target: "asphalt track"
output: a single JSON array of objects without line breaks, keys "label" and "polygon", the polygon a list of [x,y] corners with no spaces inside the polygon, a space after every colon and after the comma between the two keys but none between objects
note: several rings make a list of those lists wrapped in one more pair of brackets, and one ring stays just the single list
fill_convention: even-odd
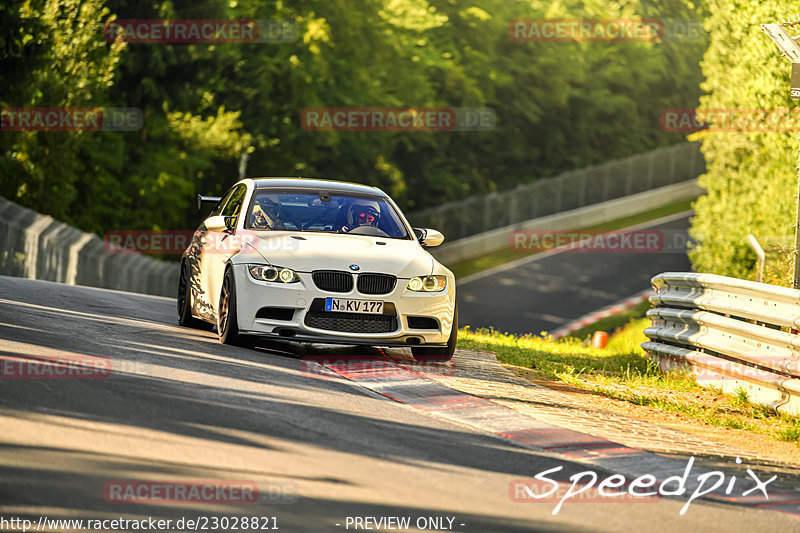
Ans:
[{"label": "asphalt track", "polygon": [[[509,496],[509,483],[563,465],[562,477],[586,470],[586,466],[529,449],[481,431],[386,399],[346,380],[323,379],[308,371],[300,357],[312,353],[335,356],[354,353],[352,349],[300,349],[277,344],[250,350],[219,345],[213,333],[175,326],[175,301],[170,299],[12,278],[0,277],[0,362],[87,356],[109,359],[112,373],[101,379],[11,379],[4,373],[0,386],[0,518],[21,517],[37,522],[41,518],[124,519],[226,516],[275,517],[280,531],[329,532],[347,530],[347,517],[453,517],[452,531],[710,531],[723,524],[726,531],[793,530],[798,518],[749,506],[695,501],[686,516],[678,515],[683,502],[667,499],[648,504],[611,501],[567,504],[554,516],[554,502],[516,503]],[[110,482],[133,481],[162,483],[212,480],[256,483],[260,494],[257,503],[233,505],[214,502],[115,502],[107,493]]]},{"label": "asphalt track", "polygon": [[497,330],[517,334],[551,332],[590,312],[618,302],[649,288],[652,275],[668,271],[691,271],[691,266],[681,244],[688,240],[689,215],[684,213],[635,227],[639,230],[663,230],[665,248],[656,253],[570,252],[522,255],[519,260],[459,280],[457,289],[460,325],[475,328],[492,327]]}]

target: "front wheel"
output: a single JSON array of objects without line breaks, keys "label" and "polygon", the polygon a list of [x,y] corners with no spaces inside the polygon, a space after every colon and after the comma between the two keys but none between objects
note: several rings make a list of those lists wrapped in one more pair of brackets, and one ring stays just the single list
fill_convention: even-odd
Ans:
[{"label": "front wheel", "polygon": [[411,348],[415,360],[420,361],[438,361],[443,362],[448,361],[453,357],[456,348],[458,328],[458,310],[456,305],[454,310],[452,330],[446,346],[442,347],[435,347],[415,346]]},{"label": "front wheel", "polygon": [[236,308],[236,292],[233,271],[229,268],[225,274],[220,296],[217,329],[220,342],[230,345],[239,346],[246,344],[238,328],[238,320]]},{"label": "front wheel", "polygon": [[189,276],[187,271],[189,267],[186,263],[181,263],[177,300],[178,310],[178,323],[180,326],[200,329],[205,327],[205,323],[192,315],[191,308],[191,285]]}]

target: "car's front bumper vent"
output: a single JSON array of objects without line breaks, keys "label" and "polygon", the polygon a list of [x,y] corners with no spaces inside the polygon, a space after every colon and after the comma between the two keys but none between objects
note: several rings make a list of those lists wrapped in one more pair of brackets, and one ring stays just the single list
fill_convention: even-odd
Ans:
[{"label": "car's front bumper vent", "polygon": [[356,313],[341,313],[319,312],[310,311],[306,314],[304,322],[306,326],[313,328],[330,331],[357,333],[387,333],[394,332],[397,328],[397,320],[395,316],[375,315]]},{"label": "car's front bumper vent", "polygon": [[337,271],[313,271],[312,278],[315,284],[319,289],[330,292],[337,292],[344,293],[352,291],[354,286],[353,277],[349,272]]},{"label": "car's front bumper vent", "polygon": [[407,319],[409,329],[438,330],[439,328],[439,323],[435,318],[429,317],[412,316],[408,316]]},{"label": "car's front bumper vent", "polygon": [[363,273],[358,276],[357,283],[358,291],[363,294],[376,295],[388,294],[394,290],[397,280],[395,276],[384,274],[379,274]]},{"label": "car's front bumper vent", "polygon": [[257,311],[255,318],[260,319],[269,319],[287,321],[291,321],[294,315],[294,308],[270,307],[263,307]]}]

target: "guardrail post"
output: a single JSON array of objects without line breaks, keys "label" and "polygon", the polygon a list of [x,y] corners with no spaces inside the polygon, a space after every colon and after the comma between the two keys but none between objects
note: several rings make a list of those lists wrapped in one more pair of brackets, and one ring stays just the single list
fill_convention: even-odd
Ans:
[{"label": "guardrail post", "polygon": [[634,176],[633,175],[633,162],[631,158],[627,162],[627,172],[625,182],[625,196],[631,195],[632,184]]},{"label": "guardrail post", "polygon": [[39,238],[42,233],[53,221],[52,217],[36,214],[33,222],[30,226],[26,228],[24,233],[25,237],[24,259],[25,265],[25,277],[29,279],[37,279],[37,269],[39,262],[40,243]]},{"label": "guardrail post", "polygon": [[692,173],[698,175],[702,172],[698,167],[697,161],[700,158],[697,156],[701,155],[699,144],[693,143],[689,146],[693,149],[690,150],[690,168],[692,169]]},{"label": "guardrail post", "polygon": [[507,196],[509,200],[508,217],[507,225],[511,225],[519,221],[518,197],[521,191],[521,186],[516,186]]},{"label": "guardrail post", "polygon": [[672,149],[674,150],[670,150],[670,154],[669,163],[670,167],[669,169],[670,183],[674,183],[676,179],[676,150]]},{"label": "guardrail post", "polygon": [[647,190],[653,189],[654,167],[654,158],[649,155],[647,163],[648,170],[647,171],[646,186]]},{"label": "guardrail post", "polygon": [[556,193],[556,198],[554,203],[556,207],[554,211],[559,212],[562,210],[562,205],[563,193],[565,178],[566,174],[562,174],[556,177],[558,185]]},{"label": "guardrail post", "polygon": [[460,225],[459,238],[465,238],[468,234],[468,224],[470,217],[473,213],[469,208],[469,206],[466,201],[465,204],[466,204],[462,210],[461,208],[460,219]]},{"label": "guardrail post", "polygon": [[92,238],[92,234],[86,233],[82,233],[76,242],[71,244],[68,251],[67,265],[65,277],[65,283],[69,285],[76,285],[78,277],[78,261],[80,252],[82,251],[84,247]]},{"label": "guardrail post", "polygon": [[798,184],[797,207],[795,226],[795,240],[794,261],[794,265],[793,288],[800,289],[800,152],[798,152],[797,180]]},{"label": "guardrail post", "polygon": [[756,254],[757,258],[757,276],[756,281],[760,283],[763,279],[763,275],[765,263],[765,254],[763,249],[760,245],[758,241],[752,234],[748,234],[746,237],[747,242]]},{"label": "guardrail post", "polygon": [[490,224],[491,202],[497,194],[493,191],[484,198],[483,207],[483,223],[482,227],[484,232],[490,230]]}]

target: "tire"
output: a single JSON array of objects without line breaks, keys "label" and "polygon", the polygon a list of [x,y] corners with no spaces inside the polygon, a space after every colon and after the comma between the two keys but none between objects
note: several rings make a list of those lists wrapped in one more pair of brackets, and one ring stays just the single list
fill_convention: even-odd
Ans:
[{"label": "tire", "polygon": [[457,305],[454,310],[452,330],[446,346],[442,347],[435,347],[415,346],[411,348],[415,360],[420,361],[436,361],[445,362],[450,360],[454,355],[456,347],[458,330],[458,310]]},{"label": "tire", "polygon": [[220,342],[224,344],[236,346],[242,346],[246,345],[245,339],[240,335],[238,327],[238,319],[236,309],[236,294],[234,277],[231,269],[227,269],[224,278],[220,296],[217,325],[217,329]]},{"label": "tire", "polygon": [[180,326],[199,329],[207,329],[205,322],[193,316],[191,310],[191,302],[189,282],[186,263],[182,261],[179,280],[177,300],[178,314],[178,323]]}]

